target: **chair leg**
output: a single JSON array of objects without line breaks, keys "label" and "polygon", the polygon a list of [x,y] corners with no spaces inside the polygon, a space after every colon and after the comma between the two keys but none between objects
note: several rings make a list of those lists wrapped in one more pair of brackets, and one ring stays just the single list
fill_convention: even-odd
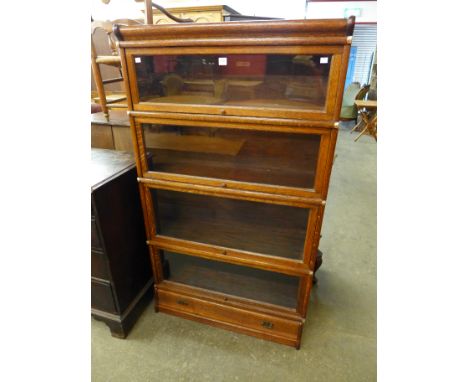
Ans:
[{"label": "chair leg", "polygon": [[362,111],[361,113],[362,121],[365,125],[365,127],[361,132],[356,138],[354,141],[356,142],[364,133],[368,131],[370,132],[371,125],[371,121],[369,117],[369,112],[367,111]]},{"label": "chair leg", "polygon": [[98,64],[92,66],[95,83],[98,94],[100,104],[103,112],[107,120],[109,119],[109,115],[108,110],[106,98],[104,87],[102,80],[101,74],[99,69]]},{"label": "chair leg", "polygon": [[369,129],[370,134],[373,136],[376,141],[377,141],[377,116],[375,113],[375,115],[371,120],[369,124],[370,128]]},{"label": "chair leg", "polygon": [[351,129],[350,133],[354,132],[356,130],[361,127],[362,124],[363,126],[363,120],[361,119],[362,120],[358,122],[360,123],[356,123],[356,125]]},{"label": "chair leg", "polygon": [[354,140],[356,142],[365,132],[369,130],[367,125]]},{"label": "chair leg", "polygon": [[95,59],[96,55],[95,53],[94,46],[92,43],[92,52],[91,56],[92,70],[94,80],[98,94],[100,104],[103,112],[106,119],[109,120],[109,115],[105,91],[101,74],[99,65]]}]

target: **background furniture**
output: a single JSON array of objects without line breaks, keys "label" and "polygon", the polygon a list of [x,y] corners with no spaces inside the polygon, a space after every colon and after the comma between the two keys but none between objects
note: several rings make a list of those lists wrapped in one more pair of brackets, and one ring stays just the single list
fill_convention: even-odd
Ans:
[{"label": "background furniture", "polygon": [[[121,61],[115,43],[115,37],[112,31],[113,25],[116,23],[120,23],[124,25],[135,25],[142,24],[138,21],[134,20],[125,20],[116,20],[112,22],[108,21],[93,21],[91,27],[91,58],[93,78],[95,83],[98,95],[97,100],[101,106],[101,109],[107,119],[109,118],[109,108],[122,108],[126,109],[127,107],[125,94],[119,93],[116,95],[106,95],[104,85],[111,84],[124,81],[121,74]],[[102,54],[98,55],[94,42],[94,35],[98,29],[104,30],[107,36],[108,47],[112,50],[110,54]],[[119,76],[111,78],[103,79],[100,66],[103,65],[107,65],[118,69]]]},{"label": "background furniture", "polygon": [[[91,37],[92,51],[92,100],[99,103],[105,120],[109,121],[112,127],[120,123],[112,120],[112,113],[108,110],[115,109],[127,109],[125,90],[121,85],[122,78],[120,58],[115,43],[115,37],[112,30],[113,24],[128,25],[134,25],[143,24],[143,20],[120,19],[112,21],[92,21]],[[230,7],[223,5],[188,7],[170,8],[166,9],[157,4],[159,9],[156,9],[150,0],[134,0],[138,3],[144,3],[144,17],[147,24],[163,24],[179,22],[196,22],[200,23],[245,20],[269,20],[274,18],[242,15]],[[95,145],[91,147],[113,148],[112,145]],[[243,85],[243,90],[252,92],[253,88]],[[93,134],[104,134],[104,129],[98,129]],[[232,86],[241,87],[233,83]]]},{"label": "background furniture", "polygon": [[361,87],[359,83],[355,82],[349,85],[344,92],[342,106],[340,114],[340,120],[353,120],[357,121],[358,113],[355,101],[364,99],[369,90],[370,85],[365,85]]},{"label": "background furniture", "polygon": [[122,338],[126,336],[142,311],[148,304],[153,294],[152,289],[153,282],[151,268],[146,246],[142,211],[139,198],[135,164],[132,154],[112,150],[92,149],[91,221],[91,311],[94,318],[104,321],[109,327],[113,336]]},{"label": "background furniture", "polygon": [[363,134],[368,133],[377,141],[377,101],[373,100],[356,100],[355,103],[358,109],[358,112],[362,119],[351,131],[352,132],[362,127],[360,134],[355,138],[356,142]]},{"label": "background furniture", "polygon": [[103,113],[96,113],[91,115],[91,147],[96,148],[133,152],[133,145],[131,136],[130,125],[126,111],[120,110],[110,110],[108,120]]},{"label": "background furniture", "polygon": [[[338,122],[354,21],[353,17],[347,20],[311,20],[219,23],[203,27],[197,24],[145,26],[140,28],[117,27],[117,31],[128,92],[130,121],[148,241],[155,279],[156,310],[285,344],[299,348],[315,269],[321,228],[338,130]],[[162,82],[167,73],[176,73],[184,80],[199,85],[201,80],[262,81],[254,91],[232,94],[228,85],[225,96],[213,102],[204,89],[182,88],[177,96],[164,94]],[[299,83],[303,86],[291,92],[291,85]],[[147,160],[146,151],[152,152],[152,160]]]},{"label": "background furniture", "polygon": [[[238,12],[230,7],[225,5],[211,5],[207,6],[181,7],[167,8],[167,10],[171,14],[182,19],[190,19],[198,23],[210,23],[227,21],[258,20],[269,20],[274,18],[267,17],[242,15]],[[159,10],[155,9],[152,9],[153,20],[153,24],[161,24],[176,23]]]}]

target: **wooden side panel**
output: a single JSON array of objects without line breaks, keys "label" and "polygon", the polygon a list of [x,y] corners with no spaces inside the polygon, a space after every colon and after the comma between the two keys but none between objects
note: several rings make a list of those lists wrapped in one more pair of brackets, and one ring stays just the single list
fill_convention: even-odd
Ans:
[{"label": "wooden side panel", "polygon": [[114,140],[115,150],[133,152],[133,145],[132,141],[130,128],[127,126],[114,126],[112,127]]},{"label": "wooden side panel", "polygon": [[91,147],[95,148],[110,149],[115,149],[112,131],[112,127],[108,125],[96,124],[91,124]]}]

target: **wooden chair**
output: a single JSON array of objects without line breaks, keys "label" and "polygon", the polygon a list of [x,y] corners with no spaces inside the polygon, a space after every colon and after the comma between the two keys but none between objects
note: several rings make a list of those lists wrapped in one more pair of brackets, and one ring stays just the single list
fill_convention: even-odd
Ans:
[{"label": "wooden chair", "polygon": [[371,114],[365,110],[362,114],[363,121],[365,126],[358,136],[354,139],[355,143],[360,137],[366,133],[370,134],[377,142],[377,113],[375,112]]},{"label": "wooden chair", "polygon": [[[91,31],[91,54],[92,72],[98,95],[99,101],[102,111],[107,119],[109,119],[109,108],[127,108],[127,104],[121,102],[126,100],[126,96],[123,95],[112,99],[106,96],[104,85],[123,81],[121,70],[121,60],[116,45],[115,35],[114,37],[112,30],[114,24],[129,25],[136,25],[141,23],[135,20],[123,19],[112,21],[96,21],[92,22]],[[102,29],[106,32],[109,46],[111,50],[111,55],[97,55],[93,39],[93,36],[97,29]],[[120,76],[108,79],[103,79],[100,67],[100,65],[108,65],[119,69]]]},{"label": "wooden chair", "polygon": [[362,85],[357,92],[354,90],[355,93],[354,98],[351,93],[347,98],[345,104],[345,96],[343,96],[343,105],[341,111],[340,120],[345,121],[350,121],[354,120],[357,124],[358,111],[354,103],[356,100],[360,100],[364,99],[369,91],[370,85]]},{"label": "wooden chair", "polygon": [[[369,91],[370,87],[370,85],[364,85],[355,96],[355,101],[358,100],[363,100]],[[364,122],[362,120],[362,114],[361,117],[361,122],[360,120],[358,124],[358,113],[359,115],[357,108],[355,104],[353,104],[353,106],[356,112],[355,119],[356,125],[351,129],[350,133],[354,132],[356,129],[361,128],[364,126]]]}]

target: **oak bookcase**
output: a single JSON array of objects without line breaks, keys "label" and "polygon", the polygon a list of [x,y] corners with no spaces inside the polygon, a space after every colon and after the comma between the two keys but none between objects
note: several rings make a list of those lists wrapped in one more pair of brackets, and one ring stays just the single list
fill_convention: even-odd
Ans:
[{"label": "oak bookcase", "polygon": [[121,55],[129,108],[129,115],[147,236],[155,283],[155,310],[160,311],[299,348],[309,300],[338,129],[338,121],[355,18],[331,20],[268,21],[114,27]]}]

